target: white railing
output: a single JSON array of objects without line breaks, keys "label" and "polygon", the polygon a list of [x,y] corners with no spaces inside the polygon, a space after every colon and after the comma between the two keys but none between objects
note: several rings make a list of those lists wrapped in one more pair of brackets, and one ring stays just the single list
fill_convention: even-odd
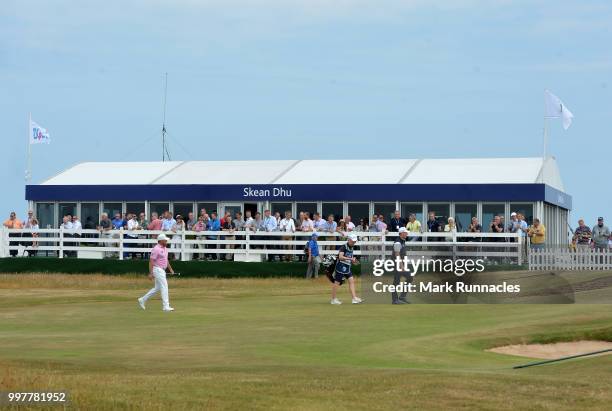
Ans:
[{"label": "white railing", "polygon": [[567,246],[563,247],[554,247],[536,248],[530,249],[528,258],[529,270],[572,270],[581,271],[604,270],[612,270],[612,250],[595,248],[581,247],[574,249]]},{"label": "white railing", "polygon": [[[6,257],[12,254],[19,256],[32,255],[42,255],[58,257],[73,256],[80,258],[94,258],[113,257],[121,260],[130,255],[148,253],[156,243],[156,236],[164,231],[137,230],[133,231],[120,229],[103,232],[96,230],[67,231],[61,228],[32,230],[3,228],[0,243],[0,257]],[[304,255],[303,249],[312,232],[287,233],[283,232],[245,231],[183,231],[179,232],[163,232],[170,237],[169,247],[175,258],[185,261],[204,255],[227,257],[239,261],[259,261],[264,256]],[[408,255],[430,257],[436,256],[505,259],[519,264],[523,262],[524,240],[515,234],[509,233],[410,233],[409,237],[417,240],[408,242]],[[392,254],[392,246],[398,233],[354,232],[358,237],[357,255],[387,256]],[[346,242],[342,233],[319,232],[319,247],[321,255],[336,254],[338,247]]]}]

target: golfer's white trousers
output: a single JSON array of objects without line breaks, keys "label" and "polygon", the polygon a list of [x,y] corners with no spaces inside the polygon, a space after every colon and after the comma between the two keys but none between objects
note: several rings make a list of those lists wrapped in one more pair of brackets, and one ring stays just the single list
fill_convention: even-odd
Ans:
[{"label": "golfer's white trousers", "polygon": [[162,301],[162,305],[163,309],[167,309],[170,307],[169,300],[168,285],[166,277],[166,272],[159,267],[153,267],[153,274],[155,281],[155,286],[150,290],[143,296],[143,299],[146,303],[147,300],[158,292],[160,292]]}]

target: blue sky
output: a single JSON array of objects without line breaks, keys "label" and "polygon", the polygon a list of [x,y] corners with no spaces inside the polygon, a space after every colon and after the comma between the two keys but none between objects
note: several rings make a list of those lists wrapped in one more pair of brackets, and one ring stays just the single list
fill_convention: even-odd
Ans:
[{"label": "blue sky", "polygon": [[69,1],[4,0],[0,13],[0,113],[4,159],[0,165],[5,184],[0,216],[7,216],[11,209],[25,215],[24,180],[28,112],[52,133],[53,144],[33,147],[33,179],[36,183],[80,161],[122,161],[157,160],[161,157],[159,130],[161,125],[163,72],[169,72],[167,121],[172,159],[382,158],[536,156],[542,154],[543,92],[546,87],[562,98],[575,115],[573,126],[564,132],[559,121],[551,123],[549,151],[558,159],[566,189],[574,198],[573,222],[583,215],[591,226],[598,214],[612,219],[612,62],[612,4],[608,1],[489,1],[467,0],[444,1],[244,0],[214,1],[179,0]]}]

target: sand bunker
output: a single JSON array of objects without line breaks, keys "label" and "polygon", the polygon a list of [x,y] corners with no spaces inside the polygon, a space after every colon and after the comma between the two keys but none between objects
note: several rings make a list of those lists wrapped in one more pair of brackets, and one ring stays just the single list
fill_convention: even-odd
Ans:
[{"label": "sand bunker", "polygon": [[[612,349],[612,342],[600,341],[577,341],[573,342],[564,342],[548,344],[524,344],[503,346],[490,349],[488,351],[503,354],[514,355],[524,357],[543,359],[554,359],[566,356],[570,356],[608,349]],[[612,354],[612,351],[605,353],[606,354]]]}]

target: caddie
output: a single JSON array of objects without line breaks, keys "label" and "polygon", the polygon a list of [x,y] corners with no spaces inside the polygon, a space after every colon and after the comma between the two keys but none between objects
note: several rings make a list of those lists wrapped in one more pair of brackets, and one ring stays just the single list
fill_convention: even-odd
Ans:
[{"label": "caddie", "polygon": [[331,305],[338,305],[342,302],[336,297],[338,287],[347,279],[349,284],[349,288],[352,296],[352,304],[360,304],[363,300],[356,295],[355,284],[354,278],[352,272],[352,264],[358,264],[358,260],[354,256],[354,247],[357,241],[357,235],[353,233],[349,233],[347,243],[340,247],[334,274],[334,281],[332,285],[332,294]]}]

